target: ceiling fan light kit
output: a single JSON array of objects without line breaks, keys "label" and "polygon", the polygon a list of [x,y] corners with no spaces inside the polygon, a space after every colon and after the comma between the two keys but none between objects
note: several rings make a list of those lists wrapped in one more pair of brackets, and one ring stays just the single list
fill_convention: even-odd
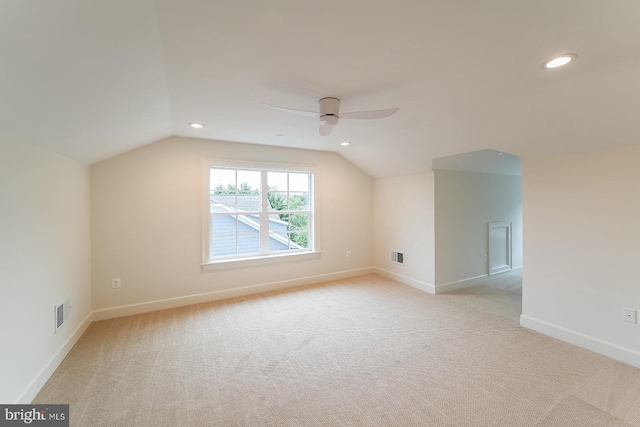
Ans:
[{"label": "ceiling fan light kit", "polygon": [[265,105],[278,110],[296,114],[319,118],[320,127],[319,132],[322,137],[330,134],[334,126],[338,124],[340,118],[345,119],[359,119],[361,120],[385,118],[397,112],[399,108],[353,112],[349,112],[340,114],[339,111],[340,99],[333,97],[324,97],[319,100],[319,112],[304,110],[293,109],[275,106],[265,103]]}]

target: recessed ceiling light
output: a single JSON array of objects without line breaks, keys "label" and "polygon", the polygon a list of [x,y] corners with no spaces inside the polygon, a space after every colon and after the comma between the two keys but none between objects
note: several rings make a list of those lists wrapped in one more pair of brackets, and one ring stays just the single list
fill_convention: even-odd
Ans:
[{"label": "recessed ceiling light", "polygon": [[193,123],[188,123],[190,127],[198,129],[204,128],[205,126],[205,125],[200,123],[192,122]]},{"label": "recessed ceiling light", "polygon": [[543,65],[543,67],[548,69],[557,68],[563,66],[576,59],[577,59],[577,54],[569,53],[571,54],[564,54],[550,59],[546,61]]},{"label": "recessed ceiling light", "polygon": [[342,142],[339,144],[342,146],[349,146],[350,144],[350,142],[346,141]]}]

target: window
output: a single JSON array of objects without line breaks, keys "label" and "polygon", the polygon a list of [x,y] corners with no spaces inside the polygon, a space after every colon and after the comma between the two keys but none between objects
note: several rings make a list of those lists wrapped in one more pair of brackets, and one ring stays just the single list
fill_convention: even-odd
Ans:
[{"label": "window", "polygon": [[214,162],[207,164],[206,171],[208,194],[205,230],[205,245],[204,263],[208,263],[309,252],[314,251],[313,200],[314,173],[309,170],[292,170],[276,168],[264,168],[253,165],[238,167]]}]

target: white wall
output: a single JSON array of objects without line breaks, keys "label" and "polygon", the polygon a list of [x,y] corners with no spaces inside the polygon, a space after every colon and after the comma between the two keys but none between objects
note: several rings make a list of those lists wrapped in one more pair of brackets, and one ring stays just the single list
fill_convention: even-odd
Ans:
[{"label": "white wall", "polygon": [[487,274],[487,263],[484,258],[487,253],[487,223],[492,222],[512,222],[512,264],[514,268],[522,267],[522,178],[519,176],[448,170],[435,170],[435,236],[436,254],[435,259],[436,276],[435,281],[436,287],[451,287],[451,285]]},{"label": "white wall", "polygon": [[[89,167],[28,144],[0,136],[0,272],[0,323],[2,327],[0,361],[0,403],[29,403],[89,323],[87,317],[91,313]],[[73,307],[69,321],[55,335],[53,307],[68,296]]]},{"label": "white wall", "polygon": [[[374,223],[375,266],[378,272],[407,284],[434,293],[434,276],[434,174],[430,171],[424,173],[402,176],[376,179],[374,183],[375,214]],[[396,250],[405,253],[405,266],[390,262],[390,250]]]},{"label": "white wall", "polygon": [[640,146],[585,153],[550,158],[525,160],[523,164],[524,249],[526,264],[523,273],[523,313],[521,319],[523,325],[635,365],[640,367],[640,325],[623,322],[623,308],[640,309],[640,157]]},{"label": "white wall", "polygon": [[[93,278],[93,308],[98,311],[130,304],[138,304],[273,283],[286,284],[310,277],[331,278],[333,274],[356,272],[373,266],[373,180],[336,153],[175,137],[171,137],[91,166]],[[316,165],[316,195],[318,234],[322,253],[320,259],[275,265],[210,272],[201,272],[202,246],[201,229],[202,179],[201,162],[203,158]],[[122,278],[122,288],[112,289],[111,278]],[[124,313],[106,310],[111,316]],[[182,299],[183,304],[190,303],[195,299]],[[346,259],[346,251],[351,251],[352,257]],[[169,305],[180,304],[174,300]]]}]

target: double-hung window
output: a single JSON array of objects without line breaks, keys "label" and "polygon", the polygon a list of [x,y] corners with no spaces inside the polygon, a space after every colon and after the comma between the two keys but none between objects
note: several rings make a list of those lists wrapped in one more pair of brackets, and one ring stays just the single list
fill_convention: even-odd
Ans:
[{"label": "double-hung window", "polygon": [[266,258],[277,255],[314,252],[314,172],[308,168],[296,169],[258,166],[254,164],[230,165],[220,162],[211,161],[206,164],[207,194],[205,219],[204,264],[255,258]]}]

